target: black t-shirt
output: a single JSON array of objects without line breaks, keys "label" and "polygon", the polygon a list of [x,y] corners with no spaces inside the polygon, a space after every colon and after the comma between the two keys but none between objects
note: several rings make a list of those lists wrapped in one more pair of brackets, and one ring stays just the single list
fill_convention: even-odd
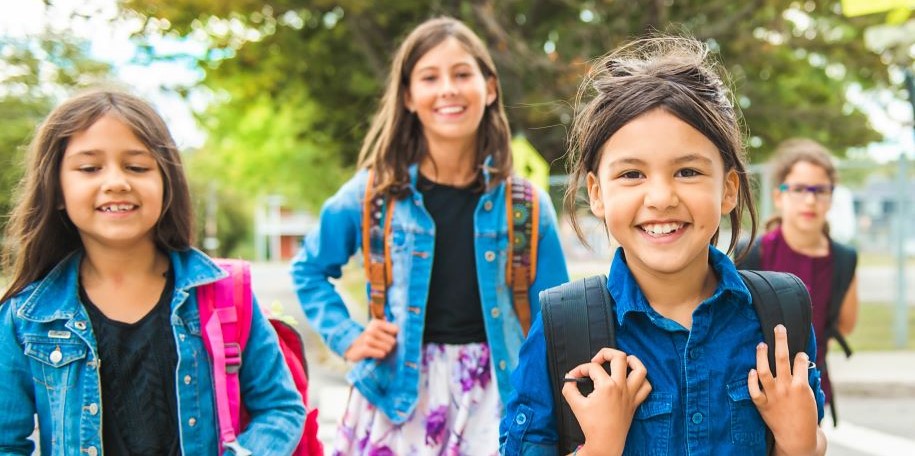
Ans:
[{"label": "black t-shirt", "polygon": [[165,286],[155,307],[136,323],[126,323],[108,319],[91,301],[81,285],[79,291],[80,298],[89,315],[92,328],[96,338],[99,358],[101,362],[101,380],[103,444],[106,455],[150,456],[155,455],[180,456],[175,379],[177,355],[170,319],[170,306],[174,285],[173,273],[168,273]]},{"label": "black t-shirt", "polygon": [[467,188],[459,188],[435,183],[420,175],[418,187],[423,196],[425,207],[435,222],[435,247],[427,305],[427,311],[423,339],[424,343],[464,344],[468,343],[485,342],[486,338],[475,260],[474,231],[474,212],[480,198],[480,192]]}]

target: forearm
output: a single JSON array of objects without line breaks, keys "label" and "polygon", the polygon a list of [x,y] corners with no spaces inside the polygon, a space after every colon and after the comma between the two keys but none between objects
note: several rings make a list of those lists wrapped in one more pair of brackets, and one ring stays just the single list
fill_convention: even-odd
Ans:
[{"label": "forearm", "polygon": [[776,456],[804,456],[808,455],[813,456],[824,456],[826,452],[827,444],[826,438],[824,433],[820,427],[817,427],[816,436],[816,445],[812,452],[806,451],[794,451],[786,450],[779,446],[777,442],[773,454]]}]

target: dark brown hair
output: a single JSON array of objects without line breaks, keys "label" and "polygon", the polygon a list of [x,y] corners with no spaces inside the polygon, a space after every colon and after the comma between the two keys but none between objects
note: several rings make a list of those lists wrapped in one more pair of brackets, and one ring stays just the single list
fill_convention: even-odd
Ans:
[{"label": "dark brown hair", "polygon": [[430,50],[449,38],[455,38],[475,60],[485,79],[494,78],[496,88],[496,99],[486,107],[477,134],[475,162],[478,168],[477,184],[482,185],[482,167],[487,156],[493,156],[489,166],[491,185],[496,185],[510,175],[512,166],[509,126],[502,103],[502,94],[497,70],[488,50],[479,37],[460,21],[446,16],[427,20],[415,28],[405,39],[394,56],[385,91],[359,154],[358,166],[375,169],[375,192],[403,196],[409,181],[408,169],[411,164],[418,163],[427,153],[427,146],[420,120],[405,108],[405,93],[409,90],[410,75],[418,60]]},{"label": "dark brown hair", "polygon": [[[793,138],[781,142],[777,147],[770,161],[770,169],[773,188],[777,188],[782,184],[795,165],[800,162],[806,162],[819,167],[825,171],[832,185],[836,185],[838,178],[837,170],[832,160],[832,155],[826,147],[814,140],[805,138]],[[765,230],[771,230],[782,223],[782,216],[777,214],[766,220]],[[824,234],[829,235],[829,227],[827,222],[823,228]]]},{"label": "dark brown hair", "polygon": [[2,257],[3,272],[10,278],[10,284],[0,301],[4,301],[17,293],[30,283],[43,277],[49,270],[70,253],[83,247],[79,233],[64,210],[60,176],[62,158],[70,140],[74,135],[87,129],[105,115],[113,116],[128,126],[137,137],[153,154],[161,172],[164,188],[162,212],[154,228],[154,239],[157,247],[164,251],[189,249],[193,238],[193,219],[188,186],[182,167],[179,151],[164,121],[149,104],[137,97],[120,91],[99,90],[84,93],[69,99],[53,110],[39,127],[27,153],[25,174],[18,187],[16,204],[11,213],[5,236]]},{"label": "dark brown hair", "polygon": [[[568,162],[570,181],[565,197],[565,205],[576,233],[584,242],[584,237],[576,217],[577,194],[589,173],[597,173],[602,148],[609,138],[630,121],[655,109],[663,109],[698,130],[717,147],[723,160],[725,171],[734,170],[739,175],[738,203],[730,215],[732,233],[728,253],[733,250],[740,234],[742,217],[747,212],[751,220],[751,238],[755,237],[757,216],[749,185],[739,116],[733,105],[730,92],[718,74],[719,66],[710,60],[708,47],[692,38],[658,36],[634,41],[597,60],[580,87],[575,106],[581,106],[584,98],[591,98],[578,112],[573,123],[570,140]],[[718,230],[709,242],[717,243]]]}]

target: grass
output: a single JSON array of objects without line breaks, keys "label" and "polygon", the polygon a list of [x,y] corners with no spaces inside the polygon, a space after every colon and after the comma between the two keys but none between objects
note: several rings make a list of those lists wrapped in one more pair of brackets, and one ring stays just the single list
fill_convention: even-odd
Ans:
[{"label": "grass", "polygon": [[[848,339],[853,350],[860,351],[875,351],[896,350],[894,321],[896,309],[894,305],[883,303],[862,303],[856,327]],[[904,349],[915,350],[915,308],[908,307],[908,339]],[[841,350],[836,343],[830,350]]]}]

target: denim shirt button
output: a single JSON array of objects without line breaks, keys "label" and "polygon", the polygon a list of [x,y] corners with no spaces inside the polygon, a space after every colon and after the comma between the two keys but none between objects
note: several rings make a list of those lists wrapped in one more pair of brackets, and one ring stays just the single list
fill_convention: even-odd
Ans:
[{"label": "denim shirt button", "polygon": [[500,370],[505,370],[507,366],[507,364],[505,360],[501,360],[498,364]]},{"label": "denim shirt button", "polygon": [[500,316],[501,312],[499,308],[498,307],[494,307],[491,311],[491,315],[493,318],[497,318]]},{"label": "denim shirt button", "polygon": [[85,330],[86,328],[87,327],[85,322],[81,321],[78,321],[74,323],[74,327],[79,330]]},{"label": "denim shirt button", "polygon": [[197,422],[196,418],[192,417],[188,420],[188,425],[192,427],[194,427],[195,426]]},{"label": "denim shirt button", "polygon": [[63,357],[59,347],[54,349],[56,350],[51,352],[49,356],[49,360],[52,364],[56,364],[61,361]]},{"label": "denim shirt button", "polygon": [[94,416],[98,414],[99,408],[97,404],[98,403],[91,403],[87,408],[90,415]]},{"label": "denim shirt button", "polygon": [[703,419],[704,418],[702,414],[697,412],[693,414],[691,419],[694,424],[698,424],[702,423]]},{"label": "denim shirt button", "polygon": [[526,415],[522,413],[520,413],[516,416],[515,421],[518,425],[522,425],[526,423],[527,419]]},{"label": "denim shirt button", "polygon": [[186,385],[190,384],[192,380],[192,377],[189,375],[185,375],[183,380]]},{"label": "denim shirt button", "polygon": [[495,260],[496,254],[495,256],[495,252],[491,251],[486,251],[484,255],[484,257],[487,262],[491,262]]},{"label": "denim shirt button", "polygon": [[489,211],[491,211],[493,207],[493,205],[492,201],[486,201],[484,204],[484,210]]},{"label": "denim shirt button", "polygon": [[96,456],[98,455],[98,451],[96,447],[95,446],[91,446],[86,449],[87,456]]},{"label": "denim shirt button", "polygon": [[689,357],[691,360],[695,360],[699,358],[701,354],[701,349],[697,348],[693,348],[689,350]]}]

